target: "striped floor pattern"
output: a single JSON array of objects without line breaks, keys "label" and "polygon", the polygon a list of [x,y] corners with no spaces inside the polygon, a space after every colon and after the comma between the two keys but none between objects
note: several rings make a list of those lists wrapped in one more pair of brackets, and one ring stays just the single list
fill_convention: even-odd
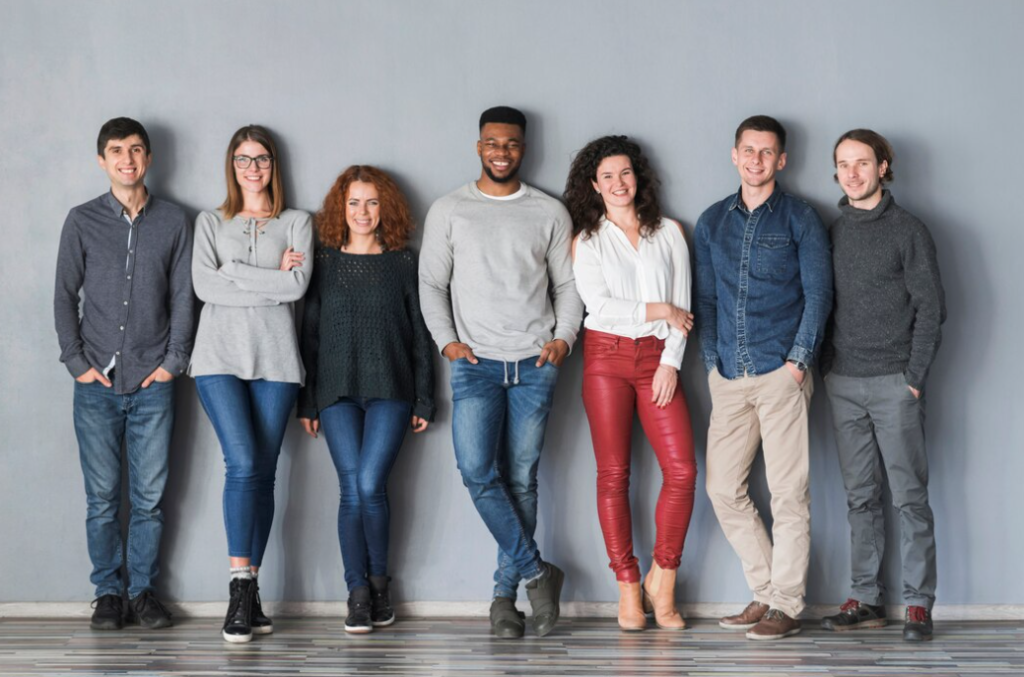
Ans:
[{"label": "striped floor pattern", "polygon": [[81,619],[0,619],[0,675],[201,675],[234,676],[386,675],[489,676],[516,675],[657,676],[702,675],[713,677],[769,675],[865,677],[900,675],[1024,675],[1024,622],[939,622],[934,642],[917,645],[902,643],[899,623],[884,629],[835,634],[816,629],[814,621],[806,623],[803,634],[779,642],[757,643],[745,640],[741,634],[722,630],[712,621],[697,621],[683,633],[657,630],[631,634],[621,633],[610,619],[564,619],[552,634],[542,639],[528,635],[519,641],[492,640],[486,619],[407,619],[370,635],[346,636],[341,619],[279,619],[275,634],[261,637],[246,645],[228,645],[219,639],[219,623],[212,619],[179,619],[175,628],[153,632],[132,625],[119,632],[95,632]]}]

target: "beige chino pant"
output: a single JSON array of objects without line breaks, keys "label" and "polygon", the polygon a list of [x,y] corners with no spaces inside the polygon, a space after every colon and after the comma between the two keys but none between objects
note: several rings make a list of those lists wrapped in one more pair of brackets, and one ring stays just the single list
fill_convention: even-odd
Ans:
[{"label": "beige chino pant", "polygon": [[[726,379],[715,369],[708,375],[713,407],[708,434],[706,487],[723,531],[742,563],[746,579],[755,599],[796,619],[803,610],[810,550],[810,517],[808,409],[813,390],[812,374],[807,371],[802,385],[798,385],[788,369],[784,367],[764,375]],[[748,493],[751,466],[762,443],[773,518],[772,538],[768,533],[760,516]]]}]

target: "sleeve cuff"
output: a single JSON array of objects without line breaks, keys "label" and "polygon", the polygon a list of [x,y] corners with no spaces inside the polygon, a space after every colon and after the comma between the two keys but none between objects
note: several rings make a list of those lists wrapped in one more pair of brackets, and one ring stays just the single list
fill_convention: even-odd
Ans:
[{"label": "sleeve cuff", "polygon": [[318,410],[314,407],[303,407],[301,406],[297,408],[297,418],[301,419],[306,418],[313,420],[318,419]]},{"label": "sleeve cuff", "polygon": [[443,354],[444,349],[451,343],[460,343],[459,338],[455,332],[451,332],[451,334],[442,336],[435,340],[438,347],[439,353]]},{"label": "sleeve cuff", "polygon": [[800,346],[794,346],[789,353],[787,357],[787,361],[792,361],[801,363],[807,367],[813,366],[813,352],[806,349]]},{"label": "sleeve cuff", "polygon": [[72,377],[76,378],[76,379],[86,373],[92,367],[84,355],[80,354],[65,361],[65,365]]},{"label": "sleeve cuff", "polygon": [[578,335],[577,332],[556,329],[553,338],[565,341],[568,345],[570,354],[571,354]]},{"label": "sleeve cuff", "polygon": [[436,408],[432,403],[420,402],[419,401],[414,404],[412,412],[413,415],[433,423],[436,413]]},{"label": "sleeve cuff", "polygon": [[180,356],[169,354],[165,356],[163,363],[159,366],[176,377],[176,378],[185,374],[189,365],[189,358]]}]

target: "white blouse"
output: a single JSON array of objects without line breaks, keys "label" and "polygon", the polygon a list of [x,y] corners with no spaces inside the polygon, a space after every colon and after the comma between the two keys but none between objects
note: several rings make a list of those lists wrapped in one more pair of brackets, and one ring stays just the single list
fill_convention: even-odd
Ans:
[{"label": "white blouse", "polygon": [[661,226],[651,237],[640,237],[639,248],[634,248],[623,231],[603,217],[597,230],[588,238],[579,237],[573,269],[578,291],[586,306],[587,314],[583,325],[587,328],[633,339],[652,335],[666,341],[660,362],[678,369],[681,365],[686,343],[684,335],[663,320],[646,322],[646,303],[664,302],[689,310],[691,298],[691,274],[688,247],[679,227],[671,221],[662,217]]}]

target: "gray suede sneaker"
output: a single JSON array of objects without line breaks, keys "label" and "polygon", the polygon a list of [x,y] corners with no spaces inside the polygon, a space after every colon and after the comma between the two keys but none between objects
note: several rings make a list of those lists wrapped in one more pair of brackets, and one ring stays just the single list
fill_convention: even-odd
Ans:
[{"label": "gray suede sneaker", "polygon": [[529,582],[526,586],[533,613],[532,618],[532,624],[536,635],[543,637],[550,633],[554,628],[560,616],[560,607],[559,600],[564,578],[564,572],[553,564],[545,562],[541,565],[544,571],[540,577]]}]

